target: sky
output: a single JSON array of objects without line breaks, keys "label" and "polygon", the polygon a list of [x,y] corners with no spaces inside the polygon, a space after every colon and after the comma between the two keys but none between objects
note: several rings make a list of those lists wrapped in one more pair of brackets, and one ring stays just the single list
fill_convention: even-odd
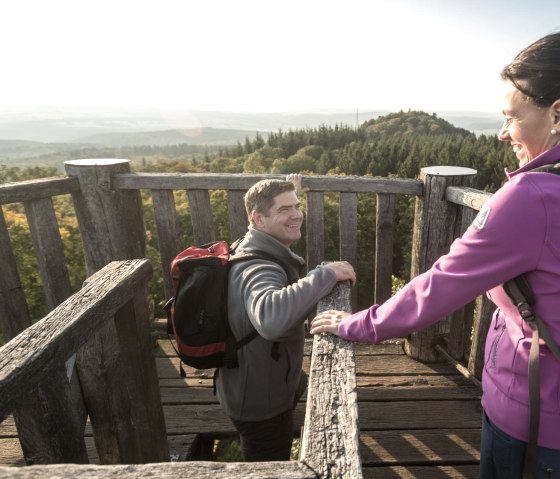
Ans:
[{"label": "sky", "polygon": [[0,3],[0,107],[42,107],[155,108],[163,110],[193,110],[247,112],[297,112],[346,109],[500,112],[502,87],[498,72],[524,47],[548,33],[560,30],[560,0],[150,0],[8,0]]}]

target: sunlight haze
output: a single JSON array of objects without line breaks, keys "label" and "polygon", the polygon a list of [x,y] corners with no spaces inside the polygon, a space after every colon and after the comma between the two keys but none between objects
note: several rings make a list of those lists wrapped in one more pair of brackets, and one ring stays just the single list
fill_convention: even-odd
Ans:
[{"label": "sunlight haze", "polygon": [[501,106],[499,71],[520,49],[544,35],[560,28],[560,0],[511,1],[449,0],[383,0],[357,1],[304,0],[264,1],[116,0],[76,1],[64,0],[42,1],[20,0],[2,3],[0,37],[3,67],[0,92],[0,107],[126,107],[183,110],[278,112],[336,109],[499,111]]}]

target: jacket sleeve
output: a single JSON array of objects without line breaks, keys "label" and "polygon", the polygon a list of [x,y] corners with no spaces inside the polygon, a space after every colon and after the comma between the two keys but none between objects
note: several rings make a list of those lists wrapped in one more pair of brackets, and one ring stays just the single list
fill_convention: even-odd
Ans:
[{"label": "jacket sleeve", "polygon": [[307,276],[290,285],[286,286],[286,275],[283,269],[279,265],[269,262],[258,262],[245,268],[242,276],[243,286],[243,299],[250,321],[262,337],[268,340],[277,341],[288,337],[295,327],[300,327],[308,314],[321,298],[328,294],[336,283],[336,274],[331,268],[320,266],[309,272]]},{"label": "jacket sleeve", "polygon": [[339,336],[354,341],[378,342],[385,339],[402,337],[431,325],[463,306],[483,293],[522,273],[536,269],[544,245],[546,230],[546,213],[539,189],[524,175],[519,175],[508,182],[490,199],[463,236],[452,244],[449,253],[439,258],[429,270],[413,279],[395,295],[382,305],[376,305],[345,318],[339,327]]}]

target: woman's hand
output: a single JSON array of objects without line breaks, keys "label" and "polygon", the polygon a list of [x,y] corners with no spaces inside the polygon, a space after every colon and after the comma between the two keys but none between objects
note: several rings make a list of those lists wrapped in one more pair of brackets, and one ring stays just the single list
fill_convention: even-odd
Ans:
[{"label": "woman's hand", "polygon": [[321,313],[314,318],[311,323],[310,334],[316,334],[324,332],[333,334],[338,335],[338,331],[339,325],[342,321],[346,317],[350,316],[350,314],[342,311],[332,310],[328,310]]}]

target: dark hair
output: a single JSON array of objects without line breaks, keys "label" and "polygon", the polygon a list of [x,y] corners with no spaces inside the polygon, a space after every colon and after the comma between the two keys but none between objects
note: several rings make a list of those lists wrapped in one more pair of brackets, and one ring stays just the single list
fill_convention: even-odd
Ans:
[{"label": "dark hair", "polygon": [[545,107],[552,105],[556,100],[560,99],[560,32],[548,35],[538,40],[524,49],[515,57],[513,61],[502,70],[501,75],[502,80],[508,80],[531,101],[538,106]]},{"label": "dark hair", "polygon": [[253,185],[246,193],[244,197],[244,202],[249,221],[252,223],[251,214],[254,211],[268,216],[270,208],[273,206],[275,197],[284,192],[295,191],[295,187],[294,183],[287,181],[272,179],[265,180],[262,180]]}]

